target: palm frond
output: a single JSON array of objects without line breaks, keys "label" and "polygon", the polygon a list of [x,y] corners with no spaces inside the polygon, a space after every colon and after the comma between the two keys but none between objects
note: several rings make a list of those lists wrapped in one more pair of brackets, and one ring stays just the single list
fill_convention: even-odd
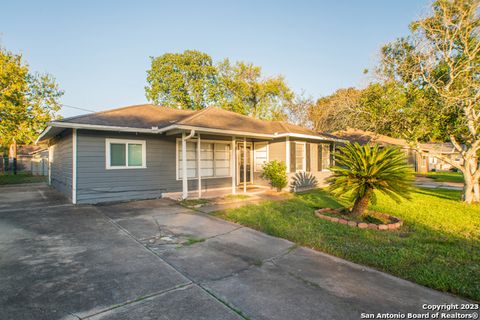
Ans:
[{"label": "palm frond", "polygon": [[[352,200],[363,196],[369,190],[376,190],[390,197],[397,202],[402,199],[410,199],[410,193],[414,176],[412,168],[407,163],[406,156],[399,148],[393,147],[381,147],[374,145],[367,144],[362,146],[357,143],[349,144],[339,148],[335,155],[336,165],[330,168],[333,174],[328,180],[330,192],[339,197],[346,197]],[[371,201],[376,201],[375,195]]]}]

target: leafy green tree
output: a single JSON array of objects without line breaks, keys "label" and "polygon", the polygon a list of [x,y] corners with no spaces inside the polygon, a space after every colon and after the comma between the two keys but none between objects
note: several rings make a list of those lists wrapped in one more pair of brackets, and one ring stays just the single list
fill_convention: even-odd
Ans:
[{"label": "leafy green tree", "polygon": [[57,112],[61,109],[58,100],[63,94],[52,76],[46,74],[30,73],[28,66],[23,60],[21,55],[15,54],[0,47],[0,145],[6,147],[12,144],[30,144],[34,142],[38,136],[39,132],[45,128],[46,123],[57,117]]},{"label": "leafy green tree", "polygon": [[225,109],[260,119],[273,120],[278,120],[286,118],[285,109],[294,96],[282,76],[266,77],[262,75],[261,68],[250,63],[238,62],[232,64],[226,59],[218,64],[218,77],[222,95],[221,107]]},{"label": "leafy green tree", "polygon": [[218,101],[219,95],[217,79],[217,69],[213,64],[212,59],[208,54],[193,50],[187,50],[182,53],[167,53],[158,57],[151,57],[151,67],[147,72],[147,80],[148,84],[145,88],[147,99],[156,104],[160,104],[174,108],[198,110],[213,105]]},{"label": "leafy green tree", "polygon": [[429,154],[450,164],[462,172],[465,180],[464,198],[467,203],[480,202],[480,172],[478,158],[480,150],[480,18],[480,0],[437,0],[432,5],[431,13],[426,17],[413,22],[410,27],[411,32],[409,36],[390,43],[382,49],[382,60],[377,72],[382,78],[399,83],[405,90],[409,97],[413,97],[412,102],[400,107],[396,113],[397,121],[404,124],[398,127],[417,151],[421,152],[418,141],[426,137],[448,137],[461,157],[462,162],[456,162],[451,158],[435,152]]},{"label": "leafy green tree", "polygon": [[354,202],[352,210],[352,214],[356,216],[362,216],[366,214],[370,201],[376,203],[375,189],[385,194],[398,202],[401,198],[410,199],[409,195],[413,178],[413,171],[407,163],[405,154],[399,149],[395,147],[388,147],[380,148],[378,145],[372,146],[368,144],[362,146],[357,143],[353,144],[349,143],[342,147],[339,147],[335,155],[336,166],[329,168],[334,174],[327,180],[330,184],[329,189],[333,194],[341,197],[345,197]]}]

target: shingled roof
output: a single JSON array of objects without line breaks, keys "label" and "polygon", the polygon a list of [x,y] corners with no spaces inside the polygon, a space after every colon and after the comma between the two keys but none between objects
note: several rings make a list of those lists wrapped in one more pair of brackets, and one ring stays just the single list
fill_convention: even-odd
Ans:
[{"label": "shingled roof", "polygon": [[[339,131],[335,132],[333,135],[346,140],[353,143],[356,142],[360,144],[364,144],[369,143],[378,144],[383,146],[390,145],[398,146],[404,148],[410,148],[410,146],[406,140],[392,137],[358,129],[348,128],[347,130]],[[419,145],[420,149],[427,152],[447,154],[453,154],[458,153],[452,143],[448,142],[438,142],[436,143],[420,143]]]},{"label": "shingled roof", "polygon": [[[84,115],[68,118],[50,123],[50,126],[55,128],[89,128],[99,130],[110,128],[108,129],[112,130],[116,128],[142,132],[154,131],[159,132],[176,128],[184,129],[188,127],[229,131],[242,132],[251,134],[270,135],[282,135],[289,134],[304,135],[327,140],[335,140],[334,138],[325,136],[315,131],[282,121],[268,121],[256,119],[219,108],[211,107],[197,111],[189,110],[181,110],[148,104],[131,106],[115,109]],[[39,140],[47,138],[44,133]]]}]

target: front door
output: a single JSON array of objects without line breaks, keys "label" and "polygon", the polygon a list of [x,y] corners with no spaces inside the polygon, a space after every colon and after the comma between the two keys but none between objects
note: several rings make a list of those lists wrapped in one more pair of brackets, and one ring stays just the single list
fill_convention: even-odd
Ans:
[{"label": "front door", "polygon": [[[237,172],[239,172],[239,182],[242,183],[244,182],[244,148],[243,144],[239,144],[238,148],[239,162],[238,160],[239,167]],[[246,149],[246,181],[247,183],[251,182],[251,146],[247,144]]]}]

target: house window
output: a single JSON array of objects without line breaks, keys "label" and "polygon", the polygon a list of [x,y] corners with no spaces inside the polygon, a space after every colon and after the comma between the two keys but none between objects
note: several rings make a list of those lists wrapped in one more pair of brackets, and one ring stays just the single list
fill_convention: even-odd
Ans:
[{"label": "house window", "polygon": [[[226,177],[231,176],[230,169],[230,144],[222,142],[207,141],[201,142],[200,151],[200,176],[205,178],[214,177]],[[190,140],[186,142],[187,148],[187,178],[194,178],[198,177],[197,172],[197,141],[193,140]],[[183,175],[182,168],[182,143],[180,139],[177,142],[177,179],[181,179]]]},{"label": "house window", "polygon": [[106,169],[123,169],[146,168],[146,142],[143,140],[132,140],[110,139],[106,139]]},{"label": "house window", "polygon": [[296,172],[302,171],[306,171],[306,143],[296,142],[295,145],[295,166]]},{"label": "house window", "polygon": [[262,171],[262,168],[265,163],[268,162],[268,145],[265,141],[261,143],[255,143],[254,146],[254,172],[258,172]]},{"label": "house window", "polygon": [[330,145],[328,144],[321,144],[321,150],[322,158],[321,156],[322,166],[322,170],[326,170],[331,166],[331,162]]},{"label": "house window", "polygon": [[[197,176],[196,169],[197,150],[197,146],[196,142],[191,141],[187,141],[186,145],[187,163],[187,178],[193,178]],[[182,165],[183,158],[182,157],[183,154],[182,149],[182,145],[180,141],[180,145],[178,149],[178,176],[181,177],[183,176]]]},{"label": "house window", "polygon": [[231,154],[230,150],[230,146],[231,145],[227,144],[216,143],[215,145],[214,143],[215,153],[215,169],[214,167],[216,177],[221,177],[230,176],[230,154]]}]

